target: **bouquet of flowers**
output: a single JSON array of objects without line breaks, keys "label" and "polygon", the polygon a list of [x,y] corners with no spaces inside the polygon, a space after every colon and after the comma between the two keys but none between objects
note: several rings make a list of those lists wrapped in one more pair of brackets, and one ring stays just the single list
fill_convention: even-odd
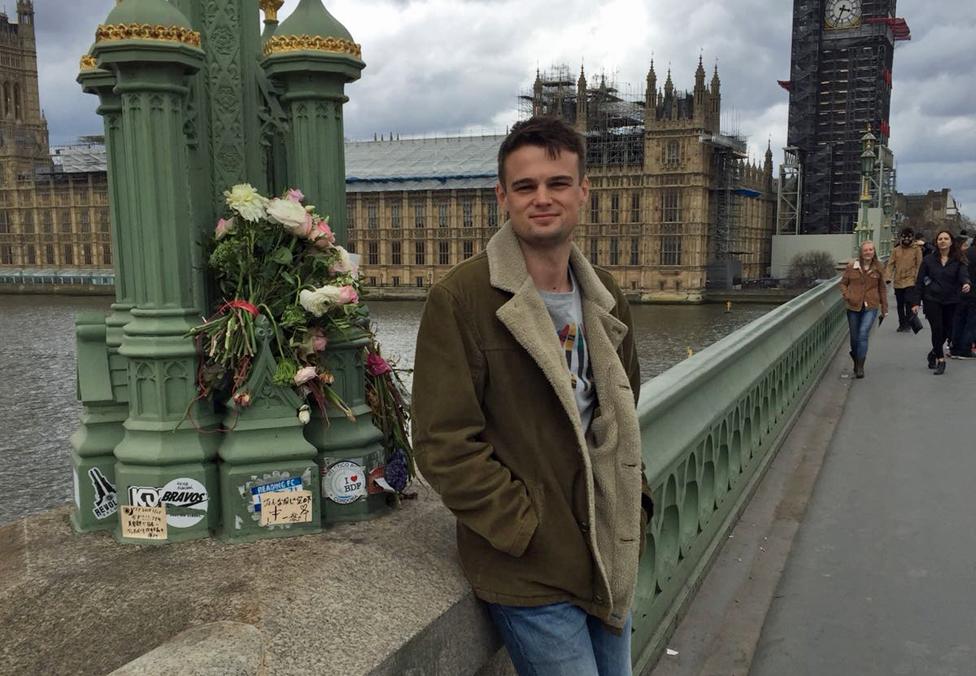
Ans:
[{"label": "bouquet of flowers", "polygon": [[[254,332],[259,317],[266,318],[272,331],[271,346],[277,365],[275,384],[292,387],[304,399],[309,399],[323,411],[331,404],[353,419],[353,413],[332,388],[334,377],[324,360],[329,342],[350,333],[370,335],[367,359],[375,368],[367,368],[367,388],[374,419],[387,440],[387,455],[396,463],[404,462],[409,475],[413,475],[410,447],[406,434],[407,412],[394,370],[380,357],[360,295],[357,266],[348,252],[336,243],[328,219],[305,202],[303,192],[292,188],[280,197],[266,198],[249,184],[239,184],[224,193],[229,211],[217,221],[208,262],[222,301],[214,314],[191,331],[203,356],[198,383],[200,398],[212,397],[216,391],[228,391],[237,406],[248,407],[254,394],[244,388],[260,346]],[[307,423],[307,406],[298,415]],[[386,366],[386,370],[377,367],[376,358]]]}]

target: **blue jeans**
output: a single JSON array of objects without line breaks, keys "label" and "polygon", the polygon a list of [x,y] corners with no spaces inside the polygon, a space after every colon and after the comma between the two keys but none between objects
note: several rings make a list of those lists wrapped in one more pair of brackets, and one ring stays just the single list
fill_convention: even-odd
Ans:
[{"label": "blue jeans", "polygon": [[878,309],[865,309],[860,311],[847,310],[847,314],[850,332],[850,338],[851,352],[854,359],[865,359],[868,348],[868,336],[879,311]]},{"label": "blue jeans", "polygon": [[601,621],[569,602],[533,607],[519,607],[495,604],[487,604],[490,615],[503,640],[519,676],[631,676],[631,615],[619,636],[608,630]]},{"label": "blue jeans", "polygon": [[954,321],[952,340],[952,354],[970,356],[972,346],[976,339],[976,303],[964,301],[957,305]]}]

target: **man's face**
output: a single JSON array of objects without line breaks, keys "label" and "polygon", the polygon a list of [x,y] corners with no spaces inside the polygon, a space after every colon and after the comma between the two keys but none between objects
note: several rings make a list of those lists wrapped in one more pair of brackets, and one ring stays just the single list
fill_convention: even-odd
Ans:
[{"label": "man's face", "polygon": [[548,156],[545,148],[527,145],[514,150],[504,161],[505,185],[496,184],[496,194],[500,208],[507,210],[516,236],[525,244],[540,249],[556,247],[570,240],[573,231],[579,220],[579,212],[589,195],[589,181],[585,177],[580,180],[577,154],[563,150],[554,160]]}]

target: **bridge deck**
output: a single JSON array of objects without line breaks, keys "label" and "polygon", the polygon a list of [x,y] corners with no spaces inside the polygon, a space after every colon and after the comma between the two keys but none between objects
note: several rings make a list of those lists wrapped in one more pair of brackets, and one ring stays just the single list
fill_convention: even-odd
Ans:
[{"label": "bridge deck", "polygon": [[894,332],[894,315],[872,335],[865,380],[855,381],[831,442],[822,470],[764,625],[750,672],[755,676],[820,675],[976,674],[976,414],[976,362],[949,360],[947,374],[935,378],[923,363],[929,340],[928,327],[916,336]]}]

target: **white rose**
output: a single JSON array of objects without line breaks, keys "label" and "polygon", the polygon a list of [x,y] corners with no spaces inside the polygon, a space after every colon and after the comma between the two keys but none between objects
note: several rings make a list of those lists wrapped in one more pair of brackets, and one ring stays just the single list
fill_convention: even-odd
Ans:
[{"label": "white rose", "polygon": [[307,311],[317,317],[321,316],[327,312],[331,306],[336,305],[340,299],[341,287],[335,286],[327,285],[314,290],[302,290],[299,295],[299,302]]},{"label": "white rose", "polygon": [[246,183],[234,185],[230,191],[223,192],[228,206],[246,220],[252,222],[258,221],[266,217],[265,207],[269,204],[267,198],[260,195],[254,187]]},{"label": "white rose", "polygon": [[341,246],[336,245],[334,248],[339,252],[339,259],[331,267],[331,272],[338,274],[348,273],[355,277],[358,273],[358,256],[351,254]]},{"label": "white rose", "polygon": [[282,225],[291,232],[298,233],[304,228],[306,221],[306,210],[300,203],[287,199],[280,199],[276,198],[271,200],[267,208],[267,212],[270,219]]}]

